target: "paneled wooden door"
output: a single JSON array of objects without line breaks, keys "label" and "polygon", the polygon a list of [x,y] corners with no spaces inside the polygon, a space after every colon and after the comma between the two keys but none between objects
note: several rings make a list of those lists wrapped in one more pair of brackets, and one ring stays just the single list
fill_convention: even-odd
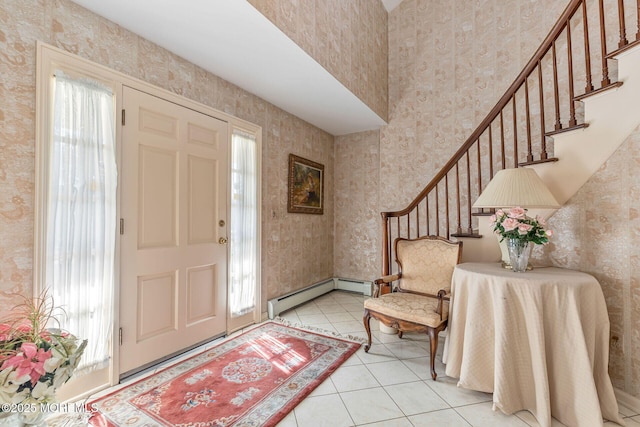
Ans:
[{"label": "paneled wooden door", "polygon": [[227,230],[228,129],[227,122],[125,86],[123,93],[125,120],[122,130],[123,150],[121,189],[122,201],[120,317],[121,337],[119,372],[123,375],[215,336],[224,334],[226,329]]}]

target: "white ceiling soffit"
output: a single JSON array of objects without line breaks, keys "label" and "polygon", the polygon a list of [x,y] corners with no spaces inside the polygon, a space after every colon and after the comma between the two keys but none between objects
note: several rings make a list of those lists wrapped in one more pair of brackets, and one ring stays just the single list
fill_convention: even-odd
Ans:
[{"label": "white ceiling soffit", "polygon": [[333,135],[342,135],[378,128],[385,124],[382,119],[245,0],[191,0],[187,1],[163,0],[71,0],[82,6],[161,46],[195,64]]},{"label": "white ceiling soffit", "polygon": [[382,0],[384,6],[388,13],[389,12],[390,12],[398,6],[403,0]]}]

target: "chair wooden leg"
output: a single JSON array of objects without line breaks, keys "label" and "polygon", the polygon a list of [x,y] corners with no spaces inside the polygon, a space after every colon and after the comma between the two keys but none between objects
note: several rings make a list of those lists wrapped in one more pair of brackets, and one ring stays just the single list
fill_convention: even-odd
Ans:
[{"label": "chair wooden leg", "polygon": [[398,330],[398,332],[397,333],[399,338],[402,339],[403,335],[403,331],[402,330]]},{"label": "chair wooden leg", "polygon": [[436,381],[437,375],[435,369],[435,362],[436,354],[438,343],[438,334],[435,329],[429,328],[428,333],[430,340],[430,361],[431,375],[433,380]]},{"label": "chair wooden leg", "polygon": [[371,347],[372,342],[370,326],[370,320],[371,316],[369,312],[369,310],[365,310],[364,314],[363,319],[364,326],[367,333],[368,341],[364,348],[365,352],[368,352]]}]

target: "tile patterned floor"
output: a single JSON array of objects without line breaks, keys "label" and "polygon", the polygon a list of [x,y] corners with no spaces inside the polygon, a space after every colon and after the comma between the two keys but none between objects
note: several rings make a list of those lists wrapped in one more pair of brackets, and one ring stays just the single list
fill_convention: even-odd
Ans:
[{"label": "tile patterned floor", "polygon": [[[428,339],[425,334],[406,333],[402,339],[380,332],[378,322],[371,319],[373,344],[368,354],[361,348],[278,424],[278,427],[337,427],[348,426],[421,427],[532,427],[540,425],[527,410],[510,416],[492,410],[492,395],[458,388],[456,380],[445,375],[445,367],[441,362],[444,339],[440,340],[436,365],[438,380],[432,382],[429,371]],[[334,291],[280,315],[291,322],[348,335],[366,337],[362,321],[364,296],[353,293]],[[220,343],[215,341],[138,374],[114,388],[105,390],[94,397],[106,394],[183,359]],[[623,406],[619,408],[627,427],[640,427],[640,414]],[[50,425],[58,427],[73,425],[64,420]],[[561,423],[554,419],[552,427],[563,427]],[[606,427],[619,426],[613,423],[605,423]]]},{"label": "tile patterned floor", "polygon": [[[374,426],[397,427],[425,426],[526,427],[539,425],[531,414],[525,410],[509,417],[492,409],[492,395],[458,388],[455,379],[445,376],[445,366],[441,363],[441,353],[444,340],[440,340],[436,365],[438,381],[432,381],[429,372],[428,338],[421,334],[405,334],[402,340],[395,336],[380,332],[377,321],[371,319],[373,344],[368,354],[361,349],[348,360],[327,380],[318,387],[280,423],[278,427],[332,426]],[[346,334],[366,337],[362,321],[364,296],[341,291],[334,291],[280,315],[291,322]],[[620,405],[620,411],[628,427],[640,427],[640,414]],[[555,419],[552,427],[564,426]],[[607,427],[618,425],[613,423],[605,423]]]}]

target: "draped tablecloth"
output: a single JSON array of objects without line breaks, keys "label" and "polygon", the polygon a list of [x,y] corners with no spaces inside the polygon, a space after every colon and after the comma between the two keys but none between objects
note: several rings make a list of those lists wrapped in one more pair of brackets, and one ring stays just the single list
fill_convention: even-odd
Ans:
[{"label": "draped tablecloth", "polygon": [[443,359],[448,377],[459,378],[458,387],[492,393],[494,406],[507,414],[528,409],[543,427],[550,426],[552,416],[569,427],[602,426],[602,418],[624,425],[619,415],[617,403],[608,371],[609,343],[609,319],[601,287],[595,278],[585,273],[552,267],[535,269],[524,273],[516,273],[492,263],[465,263],[457,266],[452,277],[452,298],[449,316],[449,330],[445,345]]}]

